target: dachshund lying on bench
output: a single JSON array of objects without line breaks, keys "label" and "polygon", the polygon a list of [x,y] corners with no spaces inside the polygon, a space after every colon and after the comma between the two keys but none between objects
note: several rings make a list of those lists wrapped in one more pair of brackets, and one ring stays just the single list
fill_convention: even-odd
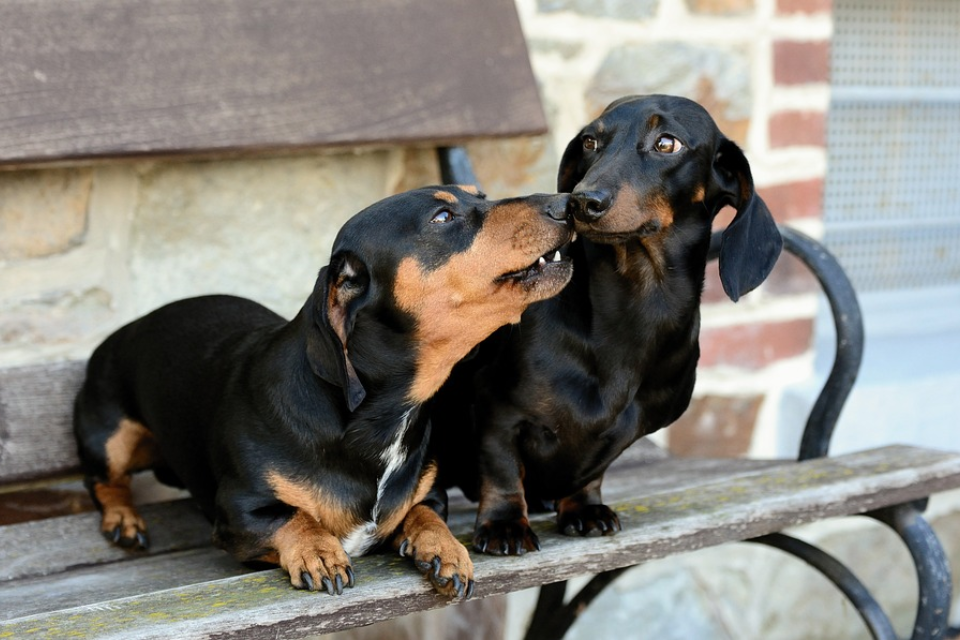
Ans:
[{"label": "dachshund lying on bench", "polygon": [[131,548],[148,547],[147,529],[132,503],[129,474],[152,467],[160,481],[189,489],[213,524],[215,541],[241,561],[280,564],[295,587],[338,594],[355,583],[350,558],[384,542],[408,556],[442,594],[464,597],[473,593],[473,567],[466,549],[451,535],[443,519],[445,503],[433,490],[437,469],[427,452],[431,427],[425,405],[447,377],[453,365],[498,327],[518,321],[527,305],[555,294],[570,281],[572,266],[555,252],[573,236],[567,218],[568,195],[543,195],[489,202],[472,187],[430,187],[397,195],[370,206],[347,222],[335,240],[332,256],[299,314],[290,323],[253,301],[229,296],[208,296],[173,302],[119,329],[94,351],[75,405],[74,427],[88,488],[102,513],[102,533],[114,543]]}]

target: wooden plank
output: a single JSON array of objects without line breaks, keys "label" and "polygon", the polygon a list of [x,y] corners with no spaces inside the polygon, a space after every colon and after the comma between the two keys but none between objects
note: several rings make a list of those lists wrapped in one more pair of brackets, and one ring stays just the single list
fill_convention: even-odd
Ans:
[{"label": "wooden plank", "polygon": [[[668,490],[615,504],[625,528],[618,536],[599,538],[568,538],[556,532],[550,515],[534,517],[534,526],[543,544],[543,551],[518,557],[498,558],[475,555],[479,596],[489,596],[641,562],[679,552],[770,533],[786,527],[840,515],[858,513],[911,500],[960,486],[960,454],[896,446],[871,451],[800,463],[786,462],[694,487]],[[29,632],[85,633],[95,629],[98,637],[191,638],[226,637],[263,638],[280,636],[292,638],[375,622],[414,611],[446,606],[450,602],[436,596],[406,561],[388,554],[355,559],[358,586],[337,598],[291,590],[280,571],[259,572],[72,608],[45,616],[27,616],[0,624],[0,636],[18,637]],[[458,521],[458,530],[467,531],[470,522]],[[660,463],[651,463],[652,473]]]},{"label": "wooden plank", "polygon": [[92,0],[8,0],[0,4],[0,87],[0,163],[34,163],[54,160],[241,151],[465,139],[480,136],[512,136],[546,131],[545,120],[513,0],[411,0],[331,2],[308,0]]},{"label": "wooden plank", "polygon": [[[99,516],[95,513],[85,513],[0,527],[0,582],[65,572],[75,567],[113,563],[131,558],[130,553],[106,543],[99,533]],[[654,458],[642,443],[637,443],[608,472],[605,484],[605,493],[611,501],[619,501],[630,496],[655,494],[668,490],[686,489],[707,484],[721,478],[730,479],[776,463],[746,460],[666,460],[658,452]],[[141,506],[141,513],[147,523],[151,538],[151,556],[170,552],[211,546],[211,526],[189,498]],[[476,506],[468,501],[457,491],[452,491],[450,501],[450,524],[456,530],[467,533],[473,525]],[[70,541],[71,554],[61,553],[65,541]],[[146,480],[144,473],[136,480]]]},{"label": "wooden plank", "polygon": [[79,463],[72,431],[71,415],[74,398],[83,378],[85,362],[70,361],[58,363],[0,369],[0,482],[33,477],[74,469]]},{"label": "wooden plank", "polygon": [[54,577],[23,579],[0,587],[0,610],[5,618],[19,618],[132,596],[137,596],[166,589],[182,587],[252,573],[251,569],[244,567],[225,552],[208,545],[204,548],[131,558],[126,562],[77,568]]},{"label": "wooden plank", "polygon": [[[147,555],[132,553],[107,543],[99,532],[99,513],[86,513],[79,515],[48,519],[0,527],[0,583],[16,579],[61,573],[75,567],[111,563]],[[211,547],[211,526],[191,500],[184,500],[141,506],[140,511],[148,525],[151,541],[150,555],[160,555],[171,551]],[[70,553],[62,553],[65,544],[69,545]]]}]

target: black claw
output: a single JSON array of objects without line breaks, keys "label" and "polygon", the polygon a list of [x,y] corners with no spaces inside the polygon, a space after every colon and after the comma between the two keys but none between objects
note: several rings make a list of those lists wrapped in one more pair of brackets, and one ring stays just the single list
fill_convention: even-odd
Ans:
[{"label": "black claw", "polygon": [[455,574],[452,578],[454,590],[455,590],[457,597],[462,598],[464,593],[464,586],[462,582],[459,577]]},{"label": "black claw", "polygon": [[119,543],[121,534],[121,529],[119,525],[111,531],[103,531],[103,534],[106,539],[114,544]]},{"label": "black claw", "polygon": [[351,567],[346,567],[347,578],[348,577],[347,587],[354,587],[355,583],[355,575]]},{"label": "black claw", "polygon": [[306,590],[313,591],[315,586],[312,577],[310,573],[303,571],[300,575],[302,581],[304,586],[299,588],[305,588]]},{"label": "black claw", "polygon": [[344,585],[342,577],[338,573],[335,577],[335,587],[337,595],[341,595],[343,593],[343,589]]},{"label": "black claw", "polygon": [[334,587],[332,581],[327,577],[323,577],[321,580],[323,587],[329,594],[334,595]]},{"label": "black claw", "polygon": [[408,548],[409,544],[409,540],[405,539],[401,544],[399,548],[399,554],[401,557],[405,557],[407,555],[406,552]]},{"label": "black claw", "polygon": [[487,549],[488,545],[488,541],[485,539],[481,539],[479,540],[475,539],[474,543],[474,547],[478,552],[485,553]]},{"label": "black claw", "polygon": [[432,564],[434,576],[435,578],[439,578],[441,567],[441,561],[439,557],[434,557]]},{"label": "black claw", "polygon": [[149,548],[149,539],[146,533],[139,530],[136,536],[137,543],[139,547],[145,550]]},{"label": "black claw", "polygon": [[474,594],[476,584],[474,580],[469,580],[464,598],[467,599],[471,598]]},{"label": "black claw", "polygon": [[418,569],[421,573],[427,573],[431,567],[431,563],[421,560],[417,560],[416,565]]}]

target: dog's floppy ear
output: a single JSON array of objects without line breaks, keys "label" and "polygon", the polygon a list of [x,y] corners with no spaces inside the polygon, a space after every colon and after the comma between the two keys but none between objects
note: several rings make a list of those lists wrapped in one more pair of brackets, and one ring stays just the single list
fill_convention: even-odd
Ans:
[{"label": "dog's floppy ear", "polygon": [[562,156],[559,168],[557,186],[558,193],[571,193],[576,186],[583,178],[584,174],[581,168],[581,163],[583,156],[583,143],[579,132],[568,144]]},{"label": "dog's floppy ear", "polygon": [[734,219],[722,233],[719,260],[720,277],[723,288],[730,299],[736,302],[741,296],[751,291],[766,279],[776,263],[782,248],[782,237],[767,206],[756,193],[750,167],[741,149],[732,141],[724,139],[719,147],[714,160],[714,175],[722,191],[721,200],[714,213],[724,205],[732,205],[737,211]]},{"label": "dog's floppy ear", "polygon": [[348,345],[358,311],[363,307],[368,296],[370,287],[370,276],[366,266],[355,254],[342,252],[333,256],[329,265],[321,271],[314,294],[315,313],[313,317],[320,334],[314,340],[308,341],[308,358],[315,373],[323,379],[343,388],[346,402],[350,412],[354,411],[364,399],[366,392],[350,360]]}]

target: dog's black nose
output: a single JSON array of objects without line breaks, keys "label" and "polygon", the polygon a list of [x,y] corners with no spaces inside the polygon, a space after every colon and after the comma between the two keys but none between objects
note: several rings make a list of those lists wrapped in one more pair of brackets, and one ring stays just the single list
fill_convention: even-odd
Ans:
[{"label": "dog's black nose", "polygon": [[552,196],[545,209],[546,214],[553,219],[562,222],[569,220],[569,203],[570,197],[566,194],[556,194]]},{"label": "dog's black nose", "polygon": [[611,199],[609,195],[603,192],[597,191],[588,191],[571,194],[569,207],[574,218],[582,222],[594,222],[603,216],[606,212],[610,205]]}]

